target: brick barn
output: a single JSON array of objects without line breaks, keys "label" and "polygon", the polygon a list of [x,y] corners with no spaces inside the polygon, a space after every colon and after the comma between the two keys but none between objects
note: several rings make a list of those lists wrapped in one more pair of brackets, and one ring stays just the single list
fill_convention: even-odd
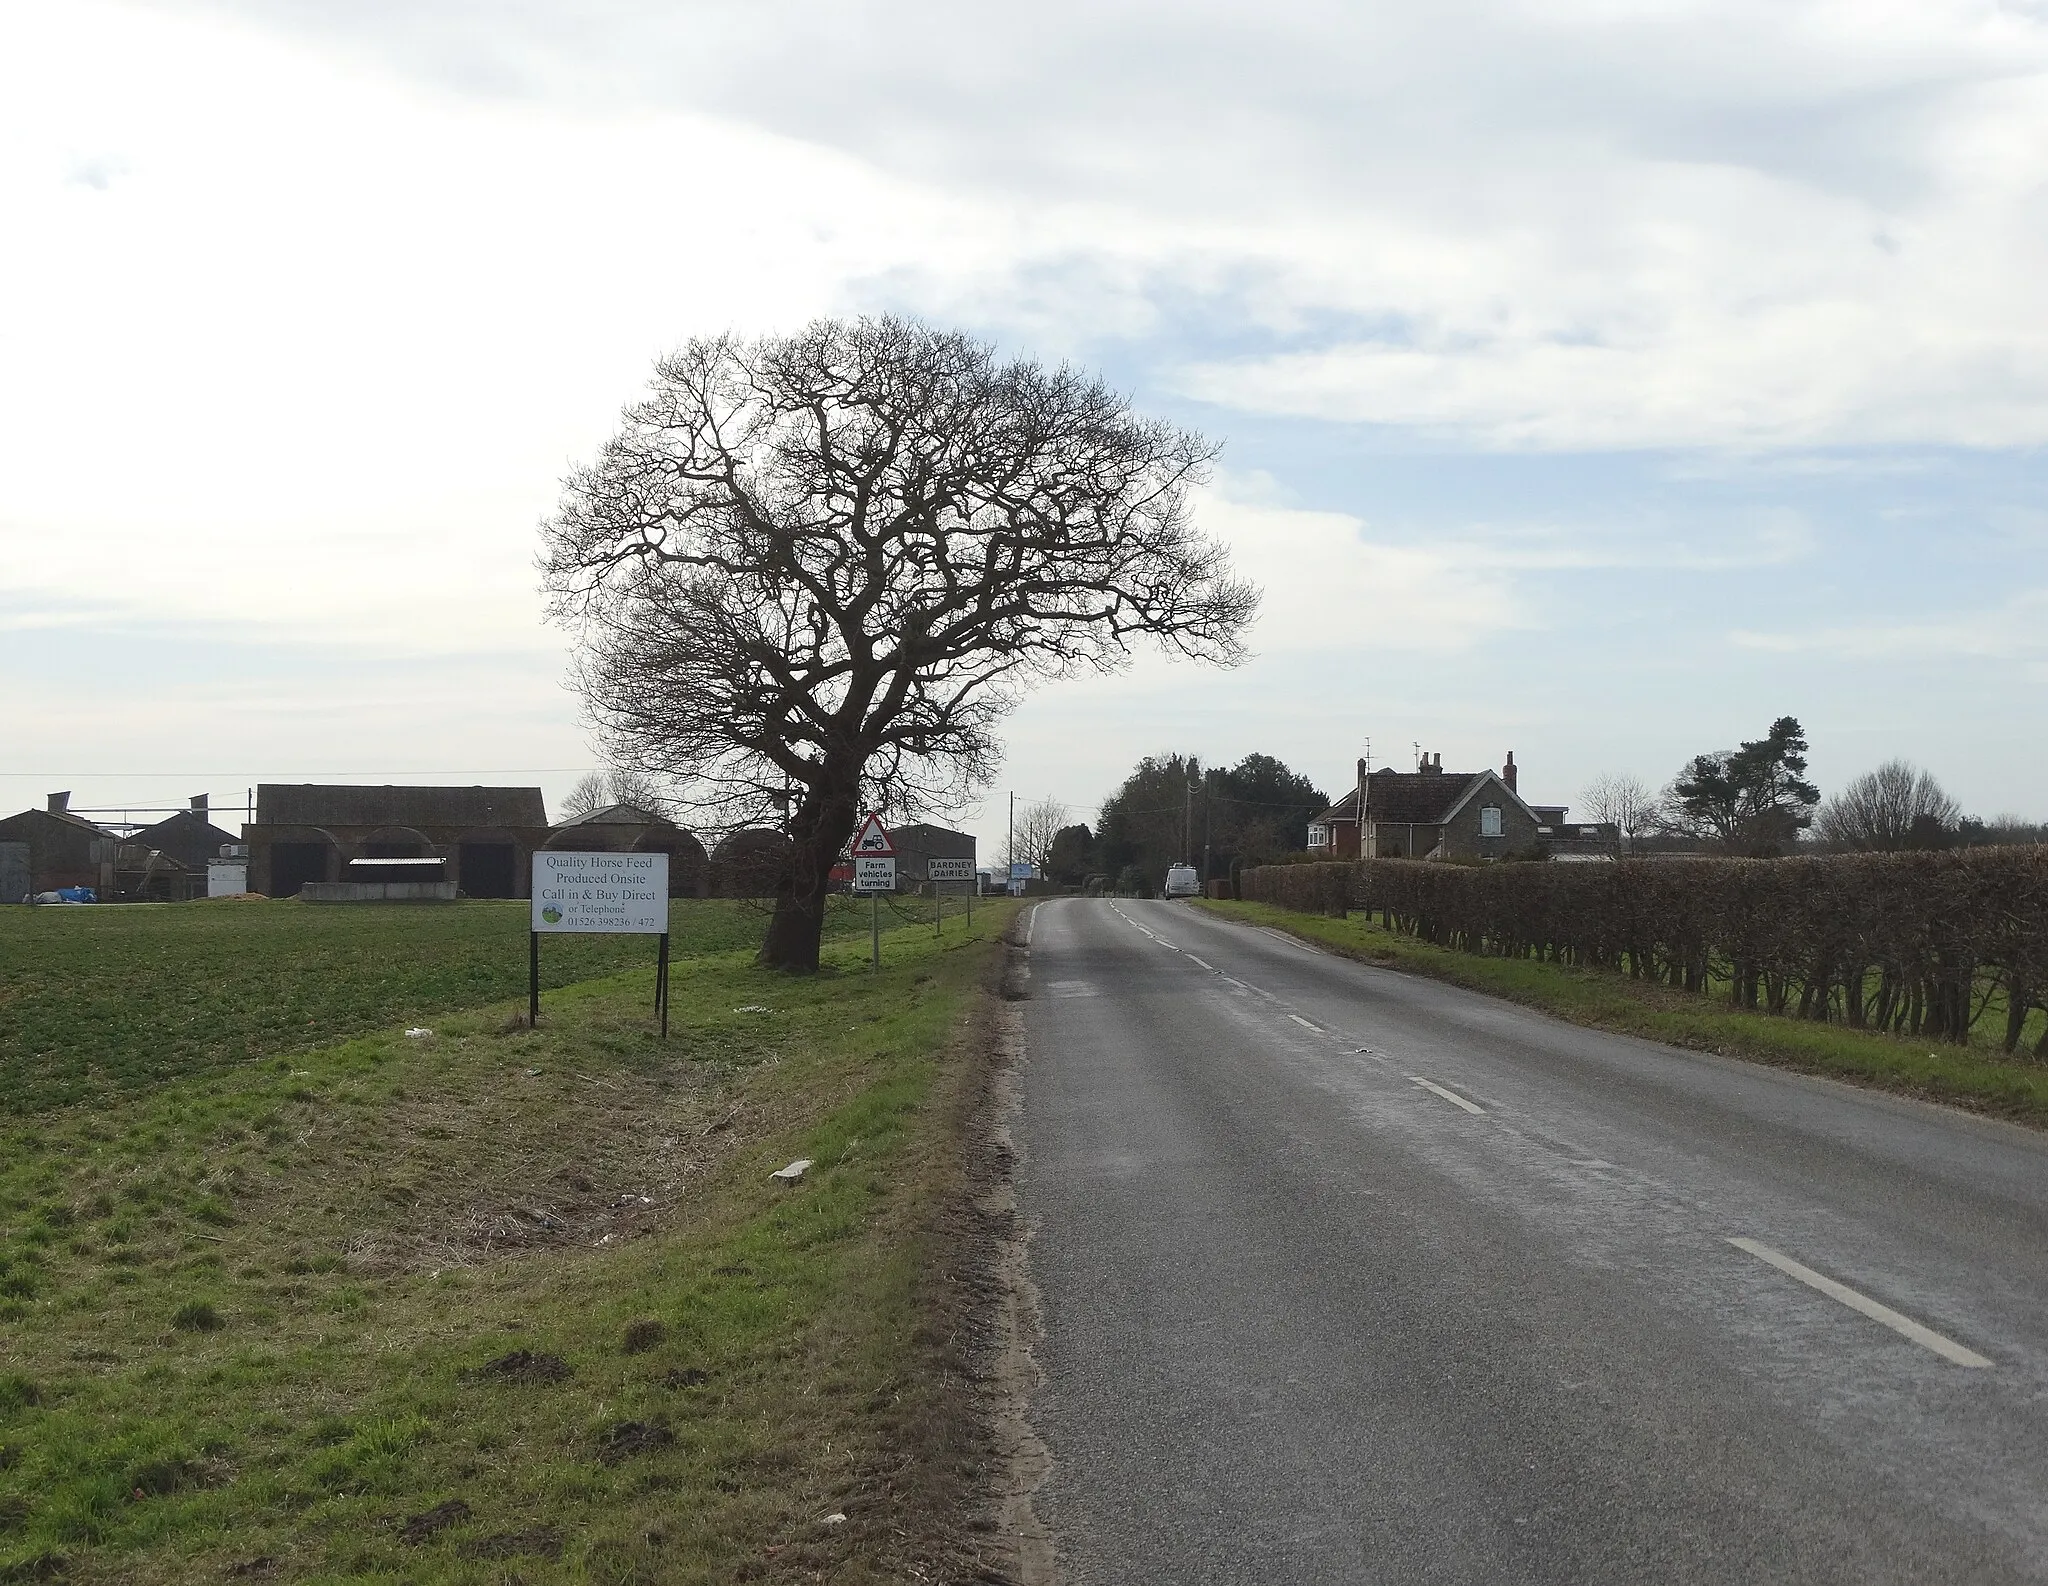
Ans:
[{"label": "brick barn", "polygon": [[516,898],[529,896],[532,855],[550,836],[542,793],[538,787],[452,787],[291,784],[258,784],[255,821],[244,830],[249,849],[249,889],[275,897],[293,897],[306,882],[339,881],[350,860],[440,858],[446,861],[446,876],[465,897]]},{"label": "brick barn", "polygon": [[[29,894],[69,887],[103,888],[111,885],[111,864],[117,842],[110,833],[96,823],[69,810],[69,792],[49,794],[46,809],[24,811],[0,821],[0,843],[9,844],[11,856],[26,859],[26,877],[22,892]],[[19,903],[22,896],[9,896],[6,902]],[[18,867],[9,865],[10,876]]]}]

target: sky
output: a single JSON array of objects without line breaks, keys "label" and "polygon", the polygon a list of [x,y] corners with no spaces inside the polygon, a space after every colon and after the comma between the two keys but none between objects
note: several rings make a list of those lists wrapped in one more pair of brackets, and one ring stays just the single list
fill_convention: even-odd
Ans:
[{"label": "sky", "polygon": [[1010,719],[1002,776],[959,821],[999,845],[1007,798],[1057,797],[1085,820],[1142,753],[1274,754],[1339,793],[1356,762],[1480,769],[1515,751],[1525,795],[1567,804],[1603,772],[1663,784],[1690,757],[1801,719],[1824,791],[1894,755],[1931,768],[1970,812],[2048,818],[2048,4],[1444,0],[1443,4],[1050,0],[1026,8],[765,0],[162,0],[0,4],[0,809],[66,789],[87,809],[237,803],[257,780],[538,782],[555,802],[595,757],[536,586],[537,526],[665,352],[697,334],[788,332],[815,316],[893,311],[972,331],[1011,355],[1078,362],[1223,447],[1197,516],[1266,592],[1248,663],[1226,672],[1141,655],[1126,673],[1044,687]]}]

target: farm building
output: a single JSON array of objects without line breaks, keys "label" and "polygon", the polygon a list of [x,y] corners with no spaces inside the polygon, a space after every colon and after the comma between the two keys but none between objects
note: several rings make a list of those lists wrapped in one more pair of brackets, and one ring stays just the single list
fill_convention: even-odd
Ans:
[{"label": "farm building", "polygon": [[208,795],[193,796],[187,809],[178,811],[153,825],[136,830],[122,840],[124,846],[139,846],[159,853],[203,877],[208,863],[220,857],[221,849],[242,840],[211,823]]},{"label": "farm building", "polygon": [[115,892],[123,897],[167,901],[184,901],[208,895],[209,866],[240,840],[210,822],[208,795],[195,795],[187,808],[123,838],[115,858]]},{"label": "farm building", "polygon": [[933,858],[964,859],[972,862],[976,857],[976,839],[973,835],[925,823],[912,823],[892,829],[890,834],[896,849],[898,884],[902,887],[918,886],[928,881],[927,864]]},{"label": "farm building", "polygon": [[742,828],[727,835],[713,852],[710,869],[712,895],[737,898],[766,898],[775,896],[788,873],[795,846],[786,834],[770,828]]},{"label": "farm building", "polygon": [[706,852],[695,835],[657,813],[627,804],[614,804],[566,821],[554,829],[544,845],[547,849],[592,852],[660,852],[669,855],[669,888],[671,897],[700,897],[709,895],[710,865]]},{"label": "farm building", "polygon": [[71,886],[112,890],[112,866],[118,841],[101,826],[69,810],[69,792],[49,794],[46,809],[25,811],[0,821],[0,844],[8,844],[9,872],[25,870],[26,880],[21,893],[11,893],[5,901],[20,902],[24,896]]},{"label": "farm building", "polygon": [[246,828],[250,889],[277,897],[296,896],[304,883],[342,881],[352,860],[441,858],[446,861],[443,873],[466,897],[511,898],[529,895],[532,853],[550,837],[541,790],[536,787],[455,787],[289,784],[258,784],[255,821]]}]

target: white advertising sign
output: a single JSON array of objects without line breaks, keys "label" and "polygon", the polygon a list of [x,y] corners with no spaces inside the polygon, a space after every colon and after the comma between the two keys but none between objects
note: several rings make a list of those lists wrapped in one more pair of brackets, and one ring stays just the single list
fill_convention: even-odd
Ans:
[{"label": "white advertising sign", "polygon": [[539,851],[533,855],[531,913],[532,931],[554,933],[665,934],[668,930],[668,855],[664,853],[596,853]]},{"label": "white advertising sign", "polygon": [[896,860],[892,857],[879,858],[857,855],[854,859],[854,890],[858,892],[886,892],[894,890],[896,883]]},{"label": "white advertising sign", "polygon": [[934,882],[972,882],[975,878],[975,860],[967,858],[935,858],[927,860],[927,880]]}]

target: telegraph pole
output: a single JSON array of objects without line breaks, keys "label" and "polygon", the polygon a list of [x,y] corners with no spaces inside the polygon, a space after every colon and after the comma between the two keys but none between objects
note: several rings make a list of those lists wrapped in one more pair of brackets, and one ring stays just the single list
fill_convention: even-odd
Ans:
[{"label": "telegraph pole", "polygon": [[1015,832],[1015,792],[1011,791],[1008,796],[1008,834],[1006,845],[1005,870],[1005,892],[1014,896],[1015,886],[1014,868],[1015,860],[1014,850]]},{"label": "telegraph pole", "polygon": [[1364,754],[1357,792],[1357,821],[1358,849],[1357,858],[1362,862],[1368,857],[1366,850],[1366,806],[1371,768],[1371,740],[1369,736],[1364,739]]},{"label": "telegraph pole", "polygon": [[1204,828],[1204,861],[1201,872],[1204,895],[1211,876],[1211,864],[1213,825],[1213,789],[1209,780],[1209,773],[1205,773],[1203,782],[1205,813]]}]

